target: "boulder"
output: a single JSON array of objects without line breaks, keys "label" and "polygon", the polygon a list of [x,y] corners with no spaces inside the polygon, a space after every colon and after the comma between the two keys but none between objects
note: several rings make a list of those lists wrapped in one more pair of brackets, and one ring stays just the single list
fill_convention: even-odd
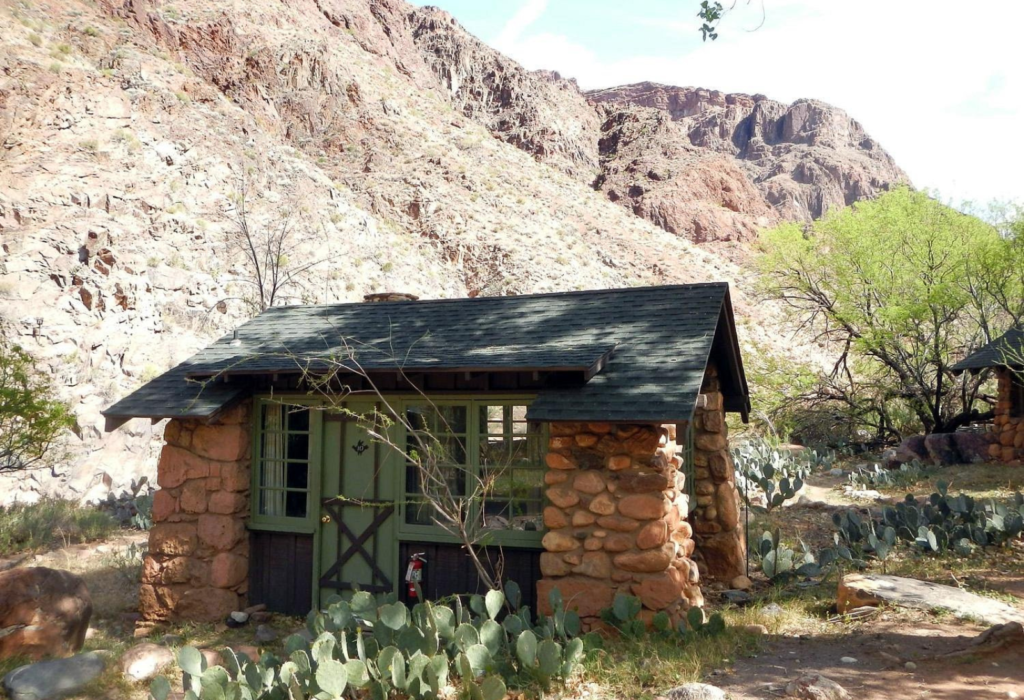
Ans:
[{"label": "boulder", "polygon": [[720,581],[729,581],[745,573],[746,568],[745,551],[740,529],[727,532],[722,532],[701,537],[698,546],[707,567],[708,577]]},{"label": "boulder", "polygon": [[987,624],[1002,624],[1014,622],[1024,622],[1024,613],[1011,605],[989,598],[974,594],[959,588],[901,577],[876,574],[848,574],[839,582],[837,608],[841,614],[862,606],[876,606],[882,603],[908,608],[929,611],[944,610],[961,619],[980,621]]},{"label": "boulder", "polygon": [[161,670],[174,662],[174,655],[167,647],[152,643],[143,643],[130,648],[122,657],[120,663],[122,672],[125,677],[133,681],[144,681],[153,679]]},{"label": "boulder", "polygon": [[828,678],[816,673],[803,675],[787,684],[786,689],[786,696],[808,700],[848,700],[851,696],[842,686]]},{"label": "boulder", "polygon": [[895,451],[894,460],[897,464],[902,463],[908,463],[915,460],[924,461],[929,461],[929,455],[924,443],[924,436],[912,436],[904,439]]},{"label": "boulder", "polygon": [[11,569],[0,573],[0,649],[0,659],[21,656],[37,660],[47,656],[68,656],[82,649],[92,612],[91,597],[83,579],[69,572],[39,567]]},{"label": "boulder", "polygon": [[981,463],[987,461],[989,457],[989,452],[990,442],[986,435],[980,433],[967,431],[959,431],[951,434],[956,449],[964,463]]},{"label": "boulder", "polygon": [[925,436],[924,441],[925,448],[931,460],[934,464],[942,466],[956,464],[961,461],[954,442],[952,434],[948,433],[935,433]]},{"label": "boulder", "polygon": [[700,683],[690,683],[670,689],[662,696],[663,700],[726,700],[727,697],[724,691],[716,687]]},{"label": "boulder", "polygon": [[2,685],[10,700],[44,700],[74,694],[99,676],[104,668],[104,661],[102,656],[94,651],[69,658],[46,661],[19,667],[3,677]]}]

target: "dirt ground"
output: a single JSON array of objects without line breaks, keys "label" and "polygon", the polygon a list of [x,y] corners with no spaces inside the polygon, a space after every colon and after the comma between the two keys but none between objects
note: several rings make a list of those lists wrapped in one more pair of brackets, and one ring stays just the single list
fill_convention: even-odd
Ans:
[{"label": "dirt ground", "polygon": [[[765,623],[769,632],[756,656],[739,656],[702,680],[725,690],[735,700],[747,700],[785,697],[785,683],[805,673],[818,672],[840,683],[856,700],[894,699],[964,700],[1024,697],[1024,644],[1003,651],[943,658],[947,654],[965,649],[985,627],[940,615],[885,609],[872,618],[859,621],[828,621],[835,598],[834,582],[814,589],[775,589],[755,571],[755,610],[732,612],[737,623]],[[13,565],[64,568],[84,576],[92,593],[95,610],[87,649],[108,649],[118,655],[137,641],[133,637],[139,568],[138,549],[146,543],[147,533],[125,532],[103,543],[67,546],[48,552],[0,560],[0,570]],[[1024,542],[968,558],[926,556],[905,553],[890,558],[886,571],[960,587],[1024,607]],[[752,518],[750,532],[779,527],[785,542],[795,547],[800,537],[814,550],[830,543],[832,513],[848,508],[877,509],[882,503],[851,500],[841,491],[845,478],[821,474],[810,476],[803,500],[770,515]],[[1023,486],[1024,469],[994,473],[992,467],[978,466],[931,473],[919,484],[883,492],[886,498],[898,500],[910,489],[919,496],[929,493],[936,478],[946,478],[978,497],[1005,498]],[[149,641],[158,641],[165,632],[181,636],[182,643],[218,647],[233,643],[252,644],[253,629],[227,630],[223,625],[185,626],[159,630]],[[142,700],[148,692],[145,684],[125,683],[112,667],[102,680],[80,697]],[[603,692],[600,678],[583,679],[587,692],[570,691],[573,697],[631,697]],[[272,625],[282,638],[301,624],[300,620],[275,616]],[[765,617],[764,607],[770,600],[780,604],[779,617]],[[723,605],[718,595],[708,589],[710,607]],[[856,659],[855,663],[843,662],[843,656]],[[917,666],[907,670],[908,660]],[[870,570],[881,571],[876,562]]]},{"label": "dirt ground", "polygon": [[[728,692],[736,700],[784,697],[786,682],[807,673],[819,673],[841,684],[856,700],[878,700],[900,697],[909,699],[962,700],[1024,697],[1024,644],[993,653],[973,653],[949,659],[943,656],[966,649],[985,627],[942,616],[885,611],[877,617],[863,622],[843,624],[833,633],[817,629],[768,636],[763,652],[754,658],[741,658],[728,670],[717,672],[706,680]],[[1018,542],[1013,547],[964,560],[911,556],[899,556],[887,564],[888,573],[912,576],[996,597],[1024,609],[1024,550]],[[883,502],[849,500],[841,490],[847,479],[819,473],[810,477],[802,500],[769,517],[752,520],[751,532],[778,526],[784,535],[797,533],[814,549],[827,545],[832,513],[849,508],[878,510]],[[1001,470],[983,466],[956,466],[930,472],[918,483],[906,488],[882,489],[885,500],[898,501],[909,490],[920,496],[930,493],[937,478],[950,480],[952,492],[962,489],[978,498],[1005,498],[1021,488],[1024,475],[1021,469]],[[843,657],[855,658],[857,663],[843,663]]]},{"label": "dirt ground", "polygon": [[[839,683],[857,700],[886,700],[896,697],[909,699],[967,700],[1024,696],[1024,646],[993,654],[969,656],[956,659],[942,659],[943,655],[967,648],[975,635],[983,630],[958,623],[919,621],[910,624],[902,620],[894,622],[878,622],[851,633],[807,638],[782,636],[769,638],[766,651],[755,658],[739,659],[731,670],[708,679],[736,700],[749,700],[784,696],[785,683],[805,673],[819,673]],[[908,660],[917,665],[910,671],[903,666]],[[855,658],[857,663],[843,663],[843,657]]]}]

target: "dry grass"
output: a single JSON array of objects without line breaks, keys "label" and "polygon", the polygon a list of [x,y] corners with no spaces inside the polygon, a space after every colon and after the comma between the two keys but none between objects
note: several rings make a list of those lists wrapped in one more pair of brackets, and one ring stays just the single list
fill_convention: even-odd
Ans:
[{"label": "dry grass", "polygon": [[949,493],[965,492],[978,499],[1010,500],[1015,492],[1024,492],[1024,466],[1015,466],[991,464],[978,464],[976,465],[954,465],[943,467],[929,467],[921,478],[909,488],[894,488],[882,487],[877,489],[884,494],[896,497],[901,497],[909,492],[919,495],[932,493],[938,480],[946,480],[949,484]]},{"label": "dry grass", "polygon": [[16,504],[0,509],[0,556],[9,556],[14,554],[52,548],[73,543],[96,541],[110,536],[118,527],[117,522],[108,514],[91,507],[84,507],[73,501],[53,498],[42,500],[35,504]]}]

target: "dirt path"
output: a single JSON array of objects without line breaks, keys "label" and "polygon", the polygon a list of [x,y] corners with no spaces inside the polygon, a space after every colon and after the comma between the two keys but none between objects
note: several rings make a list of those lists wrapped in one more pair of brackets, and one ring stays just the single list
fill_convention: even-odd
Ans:
[{"label": "dirt path", "polygon": [[[785,683],[804,673],[817,672],[839,683],[857,700],[926,699],[933,700],[978,700],[1024,696],[1024,645],[999,653],[971,656],[953,660],[935,658],[967,647],[980,628],[965,628],[962,624],[886,622],[865,625],[855,633],[810,638],[776,637],[771,639],[765,652],[756,658],[738,659],[732,670],[713,679],[713,683],[729,693],[734,700],[747,700],[785,696]],[[909,670],[903,666],[906,661],[914,662],[917,669]],[[854,657],[857,663],[842,663],[842,657]]]}]

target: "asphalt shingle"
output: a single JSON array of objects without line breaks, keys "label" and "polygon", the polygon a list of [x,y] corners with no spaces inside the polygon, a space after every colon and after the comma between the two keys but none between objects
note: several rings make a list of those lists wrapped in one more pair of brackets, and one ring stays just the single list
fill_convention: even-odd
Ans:
[{"label": "asphalt shingle", "polygon": [[272,308],[238,328],[236,342],[230,333],[176,367],[110,407],[103,415],[114,418],[136,417],[209,416],[239,396],[237,384],[217,382],[201,387],[185,378],[211,375],[296,372],[300,363],[315,368],[331,361],[360,365],[365,371],[401,368],[408,370],[584,370],[604,365],[585,385],[540,391],[528,412],[534,420],[645,421],[682,421],[691,417],[722,312],[730,313],[727,283],[711,283],[520,296],[281,307]]},{"label": "asphalt shingle", "polygon": [[953,365],[951,369],[955,372],[961,372],[965,370],[974,370],[999,366],[1018,366],[1024,364],[1024,328],[1012,328],[1006,333],[980,349],[963,360]]}]

